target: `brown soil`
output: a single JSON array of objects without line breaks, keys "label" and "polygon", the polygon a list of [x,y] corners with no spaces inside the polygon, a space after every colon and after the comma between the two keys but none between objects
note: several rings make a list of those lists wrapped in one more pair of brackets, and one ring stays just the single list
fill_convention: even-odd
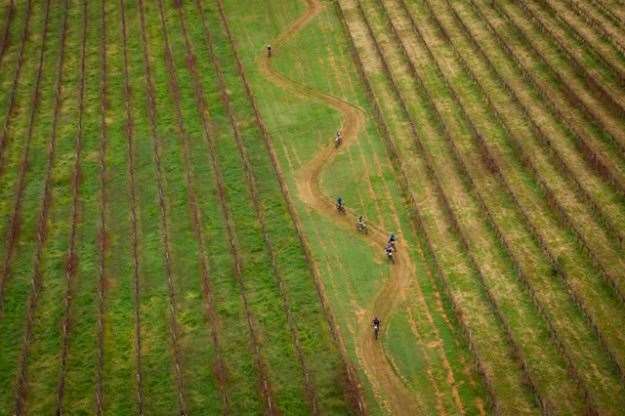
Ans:
[{"label": "brown soil", "polygon": [[[347,215],[341,216],[336,214],[332,200],[323,193],[320,186],[320,175],[324,168],[332,163],[337,154],[344,151],[357,140],[358,134],[365,123],[365,112],[360,108],[338,98],[313,89],[289,78],[275,70],[266,56],[261,56],[257,62],[261,73],[274,84],[298,96],[323,102],[340,112],[343,117],[341,129],[343,137],[343,145],[337,151],[331,141],[299,169],[296,178],[297,189],[300,197],[310,208],[363,239],[378,253],[382,253],[387,235],[379,226],[370,223],[368,235],[357,234],[355,230],[355,215],[348,211]],[[409,286],[414,268],[407,253],[399,247],[392,271],[374,300],[363,313],[354,314],[358,323],[356,351],[365,372],[381,405],[390,413],[398,415],[413,415],[422,413],[415,394],[414,395],[395,371],[380,342],[373,338],[369,319],[376,315],[384,322],[388,321],[392,311]],[[279,47],[285,43],[323,10],[323,5],[317,0],[306,0],[308,9],[271,43],[278,54]]]}]

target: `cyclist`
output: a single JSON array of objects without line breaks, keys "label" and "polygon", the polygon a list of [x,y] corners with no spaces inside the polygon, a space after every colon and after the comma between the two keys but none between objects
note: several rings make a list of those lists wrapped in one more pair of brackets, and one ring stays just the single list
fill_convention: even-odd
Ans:
[{"label": "cyclist", "polygon": [[342,197],[339,196],[336,201],[336,207],[338,212],[341,213],[345,213],[345,205],[343,200]]},{"label": "cyclist", "polygon": [[394,248],[392,244],[390,243],[388,243],[385,247],[385,252],[388,259],[393,263],[395,262],[394,257]]},{"label": "cyclist", "polygon": [[367,232],[367,226],[364,217],[361,215],[360,215],[357,220],[356,226],[358,231],[365,233]]},{"label": "cyclist", "polygon": [[342,142],[342,136],[340,130],[337,130],[335,138],[335,147],[339,147]]},{"label": "cyclist", "polygon": [[374,331],[374,336],[377,341],[379,333],[379,332],[381,324],[380,318],[379,320],[377,316],[374,316],[374,318],[372,322],[372,326]]}]

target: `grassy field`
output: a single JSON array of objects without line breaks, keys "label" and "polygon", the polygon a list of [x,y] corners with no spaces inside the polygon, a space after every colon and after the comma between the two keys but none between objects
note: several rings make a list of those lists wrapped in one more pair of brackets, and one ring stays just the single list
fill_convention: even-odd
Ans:
[{"label": "grassy field", "polygon": [[[209,414],[336,415],[625,414],[625,2],[621,0],[213,0],[0,0],[0,415],[205,415]],[[390,232],[399,236],[394,265],[387,261],[382,249]],[[359,233],[354,226],[358,214],[367,217],[368,234]],[[332,203],[340,195],[347,203],[347,214],[337,214]],[[371,318],[382,318],[380,340],[373,339]],[[343,144],[334,148],[336,130],[343,133]]]}]

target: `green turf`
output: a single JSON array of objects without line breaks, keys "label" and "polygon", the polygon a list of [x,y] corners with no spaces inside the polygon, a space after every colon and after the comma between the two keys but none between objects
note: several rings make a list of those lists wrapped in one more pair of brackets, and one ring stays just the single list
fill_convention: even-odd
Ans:
[{"label": "green turf", "polygon": [[[426,414],[582,414],[590,408],[600,414],[621,415],[625,356],[622,253],[625,169],[621,74],[625,60],[617,45],[624,30],[613,22],[625,13],[622,2],[551,0],[526,2],[467,0],[321,0],[319,13],[282,45],[274,40],[307,11],[311,3],[285,0],[69,1],[63,72],[58,74],[64,0],[52,0],[39,92],[35,88],[46,1],[34,0],[13,112],[8,110],[26,16],[26,2],[4,0],[0,6],[0,31],[5,27],[9,3],[15,3],[5,53],[0,62],[0,123],[6,123],[6,145],[0,158],[0,259],[6,266],[0,323],[0,416],[20,410],[18,384],[22,383],[26,414],[179,414],[184,406],[188,414],[267,414],[269,398],[279,414],[357,414],[345,369],[351,366],[368,414],[388,414],[386,384],[363,358],[362,337],[382,289],[395,277],[395,268],[354,231],[305,205],[298,192],[298,171],[342,129],[342,115],[322,100],[291,93],[266,79],[258,67],[268,43],[273,45],[272,69],[308,88],[337,97],[361,109],[366,118],[358,137],[320,173],[321,190],[327,198],[343,197],[349,208],[386,233],[397,233],[412,268],[384,322],[380,346],[388,367]],[[86,20],[83,132],[80,158],[77,162],[82,17]],[[80,171],[75,229],[76,273],[68,272],[73,207],[72,190],[76,165]],[[50,192],[46,240],[39,244],[37,232],[46,184]],[[55,153],[48,161],[58,76],[61,89]],[[238,66],[239,57],[267,135],[262,130]],[[37,98],[29,154],[25,154],[33,97]],[[63,322],[68,322],[67,361],[62,364]],[[34,301],[32,333],[26,338],[28,302]],[[152,125],[149,96],[153,86],[155,111]],[[269,395],[263,393],[261,373],[268,377]],[[12,222],[17,230],[12,246],[9,240]],[[137,213],[137,234],[133,228],[132,207]],[[124,72],[124,53],[128,58],[128,80]],[[62,403],[57,397],[61,381],[64,387]],[[126,23],[125,51],[121,6]],[[31,285],[41,277],[40,292]]]}]

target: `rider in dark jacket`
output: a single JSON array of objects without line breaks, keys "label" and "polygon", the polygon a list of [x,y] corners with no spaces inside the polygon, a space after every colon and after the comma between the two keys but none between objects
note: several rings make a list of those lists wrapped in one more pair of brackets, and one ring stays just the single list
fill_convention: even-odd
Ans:
[{"label": "rider in dark jacket", "polygon": [[336,201],[336,206],[337,210],[342,211],[344,210],[344,200],[339,196]]},{"label": "rider in dark jacket", "polygon": [[374,331],[375,338],[377,339],[378,337],[379,332],[381,324],[381,321],[375,316],[372,322],[372,324]]}]

